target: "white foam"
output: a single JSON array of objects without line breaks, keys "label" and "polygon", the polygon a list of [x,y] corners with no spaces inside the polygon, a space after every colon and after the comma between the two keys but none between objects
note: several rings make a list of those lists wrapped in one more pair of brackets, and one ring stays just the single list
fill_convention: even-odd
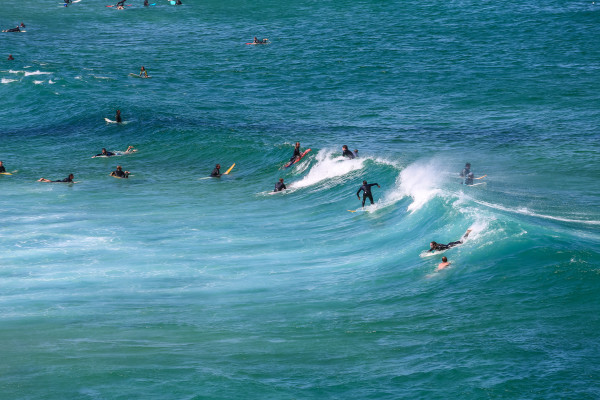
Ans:
[{"label": "white foam", "polygon": [[[361,158],[350,160],[343,157],[332,157],[333,151],[323,149],[316,154],[316,163],[304,178],[296,182],[291,183],[288,187],[299,188],[312,186],[325,180],[329,180],[341,177],[353,171],[359,170],[363,168],[363,163],[365,159]],[[308,163],[306,163],[306,168],[308,167]]]},{"label": "white foam", "polygon": [[12,83],[10,82],[14,82],[18,81],[16,79],[12,79],[2,78],[0,82],[3,84]]},{"label": "white foam", "polygon": [[25,72],[25,76],[40,75],[49,75],[53,73],[49,72],[46,72],[38,70],[37,71],[31,72]]},{"label": "white foam", "polygon": [[491,208],[497,209],[503,211],[540,218],[558,221],[565,222],[582,224],[593,225],[600,225],[600,221],[594,220],[584,220],[572,219],[541,214],[531,211],[524,207],[518,208],[510,208],[495,204],[473,199],[475,203]]},{"label": "white foam", "polygon": [[11,69],[7,72],[14,74],[25,73],[26,71],[13,70]]},{"label": "white foam", "polygon": [[48,82],[50,84],[55,84],[55,82],[50,79]]},{"label": "white foam", "polygon": [[35,80],[34,83],[34,84],[39,85],[37,84],[41,84],[45,81],[39,81]]}]

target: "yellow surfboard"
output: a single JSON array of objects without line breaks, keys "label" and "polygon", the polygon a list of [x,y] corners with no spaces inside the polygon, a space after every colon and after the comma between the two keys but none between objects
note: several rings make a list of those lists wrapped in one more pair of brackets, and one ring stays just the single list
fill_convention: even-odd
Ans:
[{"label": "yellow surfboard", "polygon": [[232,169],[233,169],[236,164],[235,163],[222,175],[228,175]]},{"label": "yellow surfboard", "polygon": [[4,172],[0,173],[2,175],[12,175],[12,173],[7,172]]}]

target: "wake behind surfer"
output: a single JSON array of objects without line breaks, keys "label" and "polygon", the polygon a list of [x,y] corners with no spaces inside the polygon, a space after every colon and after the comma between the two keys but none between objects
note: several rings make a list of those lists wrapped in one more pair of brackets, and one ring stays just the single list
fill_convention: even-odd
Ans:
[{"label": "wake behind surfer", "polygon": [[61,180],[54,180],[54,181],[43,178],[41,178],[37,181],[40,182],[50,182],[55,183],[53,182],[68,183],[73,183],[74,175],[72,174],[68,174],[70,175],[66,178]]},{"label": "wake behind surfer", "polygon": [[219,177],[221,176],[220,169],[220,164],[216,164],[215,169],[214,167],[213,171],[212,171],[210,176],[213,177]]},{"label": "wake behind surfer", "polygon": [[278,192],[287,189],[286,185],[284,184],[284,180],[283,178],[279,178],[279,180],[275,185],[275,186],[274,192]]},{"label": "wake behind surfer", "polygon": [[429,252],[446,250],[452,247],[454,247],[458,245],[463,244],[463,239],[466,239],[471,231],[471,229],[468,229],[465,233],[461,239],[461,240],[448,243],[449,244],[441,244],[434,241],[430,242],[430,249],[427,251]]},{"label": "wake behind surfer", "polygon": [[372,186],[376,186],[380,189],[380,185],[376,183],[368,184],[366,180],[363,180],[363,184],[358,190],[356,194],[359,200],[360,200],[360,192],[363,191],[362,207],[364,207],[367,197],[370,201],[370,205],[374,204],[373,196],[372,195],[371,188]]},{"label": "wake behind surfer", "polygon": [[349,150],[347,145],[343,145],[342,147],[343,151],[343,156],[348,158],[350,159],[354,159],[356,155]]}]

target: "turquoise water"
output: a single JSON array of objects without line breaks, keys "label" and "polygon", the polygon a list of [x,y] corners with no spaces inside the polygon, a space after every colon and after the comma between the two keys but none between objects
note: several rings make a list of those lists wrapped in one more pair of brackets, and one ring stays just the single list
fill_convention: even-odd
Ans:
[{"label": "turquoise water", "polygon": [[[13,176],[0,176],[0,399],[554,399],[596,399],[600,397],[599,276],[600,80],[600,6],[591,2],[549,1],[544,3],[471,1],[430,2],[328,1],[188,1],[176,8],[163,1],[144,9],[141,0],[122,12],[103,6],[109,2],[85,0],[65,8],[58,3],[25,0],[2,3],[1,29],[25,22],[27,32],[0,34],[0,158]],[[430,240],[446,243],[459,239],[468,228],[473,230],[465,244],[445,252],[452,265],[436,273],[441,255],[426,255]],[[376,204],[354,214],[346,211],[361,207],[355,194],[363,179],[381,184],[373,189]],[[485,186],[463,187],[457,174],[468,161]],[[296,166],[281,171],[297,140],[312,152]],[[90,158],[104,148],[122,151],[133,144],[139,152],[112,158]],[[236,166],[228,177],[205,180],[216,163]],[[61,179],[73,172],[77,184],[36,183],[38,178]],[[351,162],[340,158],[343,143],[362,155]],[[119,164],[133,177],[119,181],[108,175]],[[280,176],[289,186],[287,193],[268,194]],[[120,108],[127,124],[106,124]],[[247,46],[254,36],[271,40],[268,46]],[[133,78],[144,64],[152,79]]]}]

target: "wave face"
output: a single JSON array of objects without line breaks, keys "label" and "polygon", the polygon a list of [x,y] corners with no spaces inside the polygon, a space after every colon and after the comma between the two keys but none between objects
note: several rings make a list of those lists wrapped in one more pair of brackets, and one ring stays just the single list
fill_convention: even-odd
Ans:
[{"label": "wave face", "polygon": [[[0,175],[0,341],[3,345],[0,390],[6,399],[144,398],[153,399],[302,399],[598,398],[598,342],[600,211],[599,177],[598,50],[590,32],[597,30],[597,5],[555,2],[533,5],[527,2],[486,4],[464,1],[443,3],[358,1],[286,3],[209,0],[144,8],[137,1],[121,12],[88,0],[65,7],[24,0],[3,5],[3,30],[23,20],[28,32],[1,34],[2,47],[16,59],[0,61],[0,159],[12,175]],[[364,179],[373,184],[375,204],[362,207],[356,193]],[[300,162],[285,170],[296,140],[312,151]],[[430,242],[458,242],[469,229],[463,243],[440,254],[428,252]],[[478,186],[462,186],[459,171],[471,162]],[[215,164],[236,165],[229,176],[208,178]],[[37,178],[61,179],[73,172],[77,184],[37,183]],[[108,176],[119,165],[132,174],[128,180]],[[246,46],[254,36],[270,38],[269,46]],[[342,157],[342,144],[361,155],[352,161]],[[271,195],[278,178],[283,178],[289,190]],[[132,78],[144,64],[152,79]],[[110,124],[119,108],[127,124]],[[118,156],[92,158],[104,148]],[[436,272],[443,255],[452,263]],[[138,152],[124,153],[131,144]]]}]

